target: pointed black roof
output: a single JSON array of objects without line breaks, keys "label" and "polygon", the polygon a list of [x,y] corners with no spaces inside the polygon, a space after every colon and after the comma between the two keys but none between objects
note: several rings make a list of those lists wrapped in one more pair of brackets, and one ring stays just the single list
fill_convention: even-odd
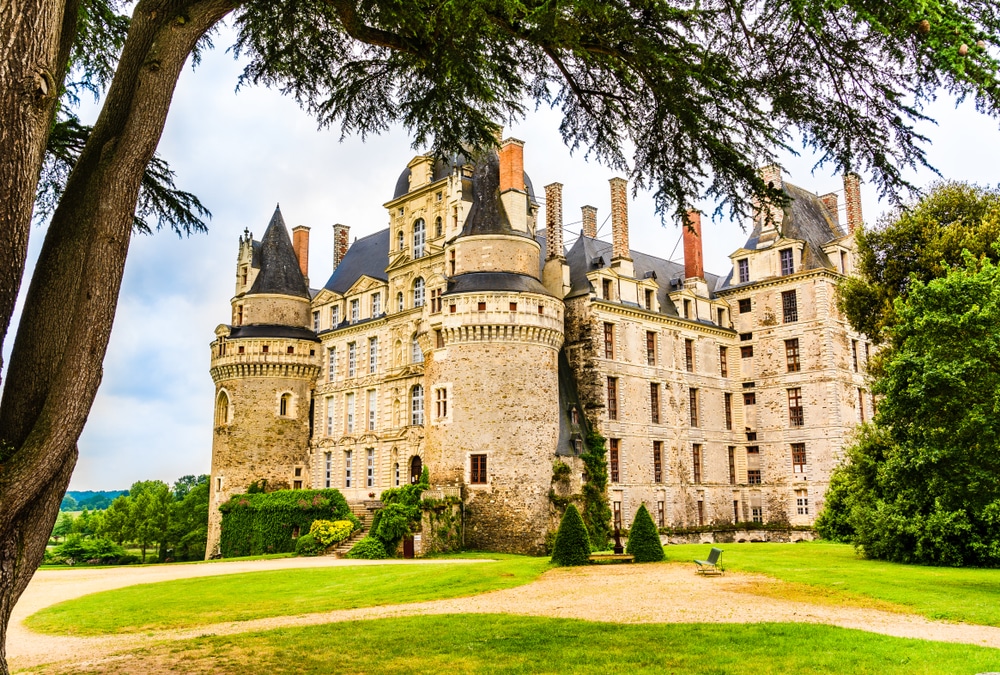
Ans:
[{"label": "pointed black roof", "polygon": [[277,294],[288,295],[310,299],[310,294],[301,270],[290,238],[278,205],[260,242],[260,270],[248,294]]},{"label": "pointed black roof", "polygon": [[472,203],[460,236],[499,234],[532,237],[528,233],[514,230],[500,199],[500,171],[498,154],[494,151],[487,153],[478,159],[474,166],[472,178]]}]

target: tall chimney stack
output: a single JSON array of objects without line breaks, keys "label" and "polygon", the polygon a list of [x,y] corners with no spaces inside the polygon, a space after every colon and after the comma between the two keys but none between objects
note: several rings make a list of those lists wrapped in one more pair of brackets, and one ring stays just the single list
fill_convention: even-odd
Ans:
[{"label": "tall chimney stack", "polygon": [[630,259],[628,224],[627,181],[619,177],[610,179],[612,229],[613,241],[613,254],[612,259]]},{"label": "tall chimney stack", "polygon": [[297,258],[302,275],[308,280],[309,236],[310,232],[310,227],[300,225],[292,228],[293,242],[293,249]]},{"label": "tall chimney stack", "polygon": [[689,279],[693,278],[704,279],[703,250],[701,227],[701,213],[695,209],[687,212],[687,223],[682,223],[682,229],[684,248],[685,278]]},{"label": "tall chimney stack", "polygon": [[[781,227],[784,216],[784,212],[782,207],[776,204],[770,203],[759,209],[758,216],[761,221],[762,231],[766,232],[770,231],[769,237],[777,236],[774,231]],[[781,168],[778,164],[771,164],[758,169],[758,174],[765,184],[780,191],[783,187]]]},{"label": "tall chimney stack", "polygon": [[843,180],[844,187],[847,225],[848,230],[851,234],[858,228],[863,225],[860,190],[860,176],[855,173],[851,172],[844,175]]},{"label": "tall chimney stack", "polygon": [[564,256],[563,233],[562,192],[562,184],[557,182],[545,186],[546,202],[545,206],[546,228],[546,259],[550,259]]},{"label": "tall chimney stack", "polygon": [[835,224],[839,225],[839,201],[837,193],[833,192],[820,196],[819,198],[826,207],[829,212],[832,219]]},{"label": "tall chimney stack", "polygon": [[345,256],[349,247],[349,226],[341,224],[335,224],[333,227],[334,240],[333,245],[333,270],[335,271]]},{"label": "tall chimney stack", "polygon": [[499,189],[501,194],[509,190],[525,191],[523,160],[523,152],[524,142],[513,138],[503,140],[498,152],[500,169],[500,182]]},{"label": "tall chimney stack", "polygon": [[592,206],[586,205],[581,207],[582,217],[582,233],[586,238],[596,239],[597,235],[597,208]]}]

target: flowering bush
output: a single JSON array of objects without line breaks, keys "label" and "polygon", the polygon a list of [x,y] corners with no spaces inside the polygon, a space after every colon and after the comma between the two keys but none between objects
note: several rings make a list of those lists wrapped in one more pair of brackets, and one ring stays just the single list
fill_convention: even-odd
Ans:
[{"label": "flowering bush", "polygon": [[309,534],[313,536],[319,543],[326,547],[340,542],[348,538],[354,530],[353,522],[346,520],[331,521],[327,520],[314,520],[311,526]]}]

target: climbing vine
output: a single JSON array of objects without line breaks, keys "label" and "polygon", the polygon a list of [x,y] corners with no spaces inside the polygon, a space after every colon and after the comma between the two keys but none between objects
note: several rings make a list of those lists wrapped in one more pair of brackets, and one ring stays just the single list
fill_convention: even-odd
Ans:
[{"label": "climbing vine", "polygon": [[300,533],[306,536],[314,520],[351,520],[349,506],[341,493],[335,489],[317,490],[283,490],[267,493],[258,492],[239,495],[235,495],[219,507],[222,514],[222,528],[220,540],[220,550],[223,557],[231,557],[295,551],[295,537]]},{"label": "climbing vine", "polygon": [[594,550],[603,550],[610,540],[611,534],[610,524],[612,515],[607,495],[608,476],[605,438],[595,431],[590,431],[586,438],[586,452],[580,456],[584,464],[586,477],[582,487],[583,507],[582,517],[587,528],[591,544]]}]

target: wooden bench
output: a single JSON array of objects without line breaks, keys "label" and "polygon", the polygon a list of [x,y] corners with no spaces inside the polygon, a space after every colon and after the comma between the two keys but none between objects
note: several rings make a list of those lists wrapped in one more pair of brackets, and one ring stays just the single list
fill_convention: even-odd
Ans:
[{"label": "wooden bench", "polygon": [[634,556],[625,554],[592,554],[588,557],[591,563],[602,563],[606,562],[611,563],[632,563],[634,560]]}]

